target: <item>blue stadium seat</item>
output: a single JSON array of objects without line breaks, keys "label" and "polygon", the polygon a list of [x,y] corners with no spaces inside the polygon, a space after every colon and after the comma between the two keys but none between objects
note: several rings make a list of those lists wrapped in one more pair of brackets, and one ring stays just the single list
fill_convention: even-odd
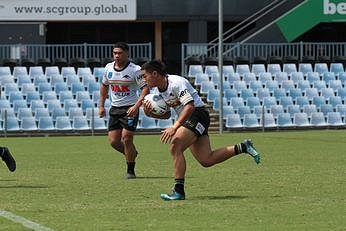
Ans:
[{"label": "blue stadium seat", "polygon": [[209,81],[204,81],[201,83],[200,92],[202,94],[207,94],[210,89],[215,89],[213,82]]},{"label": "blue stadium seat", "polygon": [[302,90],[305,90],[307,88],[311,88],[311,85],[309,81],[307,80],[300,80],[299,82],[298,80],[297,87],[298,88]]},{"label": "blue stadium seat", "polygon": [[31,117],[33,116],[33,112],[32,112],[31,108],[19,108],[17,113],[17,117],[20,122],[21,120],[22,122],[23,118],[27,117]]},{"label": "blue stadium seat", "polygon": [[340,113],[338,112],[329,112],[327,115],[327,124],[330,126],[341,126],[345,124],[342,122],[342,118]]},{"label": "blue stadium seat", "polygon": [[314,96],[312,99],[312,104],[316,105],[317,108],[319,108],[322,106],[320,105],[326,104],[326,100],[324,96]]},{"label": "blue stadium seat", "polygon": [[323,80],[327,83],[331,80],[336,80],[336,76],[334,72],[324,72],[322,77],[322,81]]},{"label": "blue stadium seat", "polygon": [[85,116],[75,116],[74,118],[73,116],[72,123],[72,129],[75,130],[79,131],[82,130],[89,130],[90,128],[90,127],[87,120]]},{"label": "blue stadium seat", "polygon": [[9,66],[0,66],[0,76],[5,76],[12,75],[11,70]]},{"label": "blue stadium seat", "polygon": [[263,117],[260,118],[260,125],[262,125],[266,128],[276,128],[277,126],[277,125],[275,121],[274,115],[270,113],[264,113]]},{"label": "blue stadium seat", "polygon": [[295,63],[284,63],[283,66],[283,72],[285,72],[289,75],[291,76],[292,73],[297,72],[297,67]]},{"label": "blue stadium seat", "polygon": [[311,63],[299,63],[298,66],[298,71],[303,73],[304,77],[308,72],[313,72],[313,68]]},{"label": "blue stadium seat", "polygon": [[66,78],[68,77],[66,76],[75,75],[76,75],[76,72],[74,67],[70,66],[69,67],[65,66],[61,68],[61,75]]},{"label": "blue stadium seat", "polygon": [[336,106],[342,104],[342,100],[340,96],[332,96],[327,100],[329,105],[330,104],[334,107],[332,108],[336,108]]},{"label": "blue stadium seat", "polygon": [[317,88],[306,88],[304,92],[304,96],[305,96],[310,100],[314,99],[313,98],[313,97],[318,96],[319,96],[319,94]]},{"label": "blue stadium seat", "polygon": [[32,117],[23,117],[20,124],[21,124],[20,130],[21,129],[23,131],[36,131],[38,130],[35,117],[31,116]]},{"label": "blue stadium seat", "polygon": [[330,96],[331,97],[335,96],[334,90],[331,88],[322,88],[320,91],[320,95],[323,96],[328,100]]},{"label": "blue stadium seat", "polygon": [[231,84],[236,81],[240,81],[241,79],[239,73],[231,73],[229,74],[228,75],[227,79]]},{"label": "blue stadium seat", "polygon": [[325,117],[323,113],[321,112],[314,112],[311,114],[311,118],[310,122],[311,126],[317,127],[326,126],[327,124],[325,120]]},{"label": "blue stadium seat", "polygon": [[326,117],[329,112],[333,112],[334,110],[332,105],[330,104],[324,104],[320,106],[320,110],[318,111],[322,112]]},{"label": "blue stadium seat", "polygon": [[277,101],[275,97],[270,96],[268,97],[264,97],[262,100],[262,104],[265,108],[267,110],[273,105],[277,105]]},{"label": "blue stadium seat", "polygon": [[209,81],[209,76],[207,74],[201,73],[199,73],[195,75],[194,84],[197,86],[199,86],[203,83],[201,82]]},{"label": "blue stadium seat", "polygon": [[251,68],[251,72],[255,74],[255,76],[259,76],[260,73],[266,72],[266,69],[265,64],[252,64]]},{"label": "blue stadium seat", "polygon": [[327,84],[330,89],[331,87],[334,91],[338,91],[336,90],[343,88],[341,80],[330,80]]},{"label": "blue stadium seat", "polygon": [[[194,77],[198,74],[199,74],[203,73],[203,69],[202,65],[189,65],[188,70],[188,76],[190,77]],[[102,74],[99,76],[102,76],[103,72],[102,70]],[[96,77],[95,73],[94,74]],[[94,70],[95,72],[95,69]]]},{"label": "blue stadium seat", "polygon": [[21,91],[23,95],[27,95],[27,93],[32,92],[36,92],[36,88],[34,84],[30,83],[24,83],[21,88]]},{"label": "blue stadium seat", "polygon": [[256,93],[256,96],[261,100],[263,100],[264,97],[270,97],[270,92],[268,88],[260,88],[262,89],[258,89]]},{"label": "blue stadium seat", "polygon": [[19,92],[19,89],[17,84],[15,83],[7,83],[3,85],[2,85],[4,89],[5,90],[3,90],[6,96],[9,96],[11,92]]},{"label": "blue stadium seat", "polygon": [[345,119],[346,115],[346,105],[344,104],[340,105],[340,104],[336,106],[336,112],[339,112],[341,116]]},{"label": "blue stadium seat", "polygon": [[306,74],[306,78],[310,83],[311,84],[315,81],[321,80],[320,77],[319,73],[317,72],[309,72]]},{"label": "blue stadium seat", "polygon": [[94,82],[93,83],[89,83],[87,87],[87,91],[88,91],[90,95],[92,95],[94,91],[100,91],[100,83]]},{"label": "blue stadium seat", "polygon": [[224,106],[223,109],[223,117],[222,115],[223,120],[226,120],[227,116],[231,114],[234,114],[235,113],[232,106],[228,105],[226,106]]},{"label": "blue stadium seat", "polygon": [[267,71],[271,73],[272,76],[274,76],[277,74],[275,73],[282,72],[280,64],[274,63],[270,63],[268,64],[267,65]]},{"label": "blue stadium seat", "polygon": [[254,81],[250,82],[249,87],[251,89],[254,91],[258,91],[256,90],[263,88],[263,86],[262,82],[257,80],[258,81]]},{"label": "blue stadium seat", "polygon": [[244,100],[243,98],[238,97],[236,98],[231,98],[230,102],[230,106],[232,106],[234,110],[236,110],[240,107],[245,105]]},{"label": "blue stadium seat", "polygon": [[281,88],[276,88],[278,89],[274,89],[273,92],[273,96],[277,98],[278,101],[279,99],[280,101],[281,97],[286,97],[287,95],[286,90]]},{"label": "blue stadium seat", "polygon": [[265,83],[265,87],[269,89],[269,91],[273,92],[275,89],[279,89],[279,85],[278,81],[274,80],[270,81],[268,81]]},{"label": "blue stadium seat", "polygon": [[301,112],[300,107],[299,105],[288,105],[287,107],[287,111],[290,115],[292,117],[292,119],[295,113],[299,113]]},{"label": "blue stadium seat", "polygon": [[238,64],[240,65],[236,65],[236,74],[237,72],[240,76],[244,76],[245,73],[249,73],[250,72],[250,68],[248,64]]},{"label": "blue stadium seat", "polygon": [[228,76],[230,74],[235,72],[234,69],[233,65],[223,65],[223,74]]},{"label": "blue stadium seat", "polygon": [[257,116],[254,114],[245,114],[244,117],[244,121],[243,126],[246,128],[258,128],[260,127]]},{"label": "blue stadium seat", "polygon": [[272,81],[273,80],[272,75],[270,72],[263,72],[265,73],[260,73],[258,79],[258,80],[262,82],[262,84],[264,84],[268,81]]},{"label": "blue stadium seat", "polygon": [[66,80],[67,85],[70,87],[72,87],[72,84],[76,83],[80,84],[84,86],[80,81],[80,78],[76,75],[69,75],[65,77],[66,76],[64,76]]},{"label": "blue stadium seat", "polygon": [[80,116],[84,116],[84,114],[81,108],[77,107],[71,107],[73,108],[69,108],[68,113],[68,115],[71,120],[75,117],[78,116],[76,117]]},{"label": "blue stadium seat", "polygon": [[288,95],[289,96],[291,96],[294,101],[297,97],[299,97],[303,96],[303,91],[299,88],[291,88],[290,90],[289,88]]},{"label": "blue stadium seat", "polygon": [[245,81],[236,81],[232,83],[231,88],[232,88],[238,91],[238,93],[240,93],[242,89],[247,89],[247,85]]},{"label": "blue stadium seat", "polygon": [[47,103],[49,99],[50,100],[57,100],[57,96],[55,92],[56,91],[44,91],[42,94],[42,98],[43,102]]},{"label": "blue stadium seat", "polygon": [[243,77],[243,81],[245,81],[248,86],[250,82],[255,81],[256,81],[256,77],[254,73],[250,72],[249,73],[245,73]]},{"label": "blue stadium seat", "polygon": [[306,113],[310,119],[312,113],[317,112],[317,108],[315,104],[314,106],[313,104],[311,105],[304,105],[302,109],[302,112]]},{"label": "blue stadium seat", "polygon": [[[105,68],[103,67],[94,67],[93,72],[93,74],[98,82],[102,82],[102,77],[104,73]],[[203,68],[202,71],[203,73]]]},{"label": "blue stadium seat", "polygon": [[307,114],[302,112],[303,113],[295,113],[293,116],[293,122],[295,126],[300,127],[305,127],[310,126],[310,125]]},{"label": "blue stadium seat", "polygon": [[29,84],[28,83],[32,84],[32,82],[29,76],[27,75],[22,75],[17,77],[17,81],[16,82],[19,87],[22,87],[24,83],[25,84]]},{"label": "blue stadium seat", "polygon": [[0,82],[1,86],[4,86],[9,83],[13,83],[14,85],[15,81],[15,80],[13,76],[11,75],[7,75],[9,76],[0,76]]},{"label": "blue stadium seat", "polygon": [[328,87],[326,86],[326,82],[323,80],[317,80],[319,81],[314,81],[312,85],[314,87],[312,88],[316,88],[319,92],[322,88],[324,88]]},{"label": "blue stadium seat", "polygon": [[158,119],[157,122],[157,127],[162,129],[172,127],[173,123],[173,120],[171,119]]},{"label": "blue stadium seat", "polygon": [[156,120],[155,119],[150,117],[145,116],[143,117],[142,117],[139,123],[138,128],[141,129],[154,129],[158,128],[156,122]]},{"label": "blue stadium seat", "polygon": [[59,83],[55,83],[53,86],[54,90],[56,93],[57,94],[58,94],[59,96],[60,92],[65,91],[69,91],[68,85],[64,82],[57,82]]},{"label": "blue stadium seat", "polygon": [[293,72],[291,73],[291,77],[290,79],[294,81],[296,83],[298,83],[298,81],[304,80],[304,76],[302,72]]},{"label": "blue stadium seat", "polygon": [[284,90],[288,91],[293,88],[295,88],[295,82],[294,84],[293,80],[285,80],[280,84],[281,88],[286,89]]},{"label": "blue stadium seat", "polygon": [[282,84],[283,81],[285,81],[289,80],[288,75],[286,72],[276,72],[274,76],[274,80],[275,80],[280,84]]},{"label": "blue stadium seat", "polygon": [[[220,110],[220,100],[219,98],[215,98],[213,104],[213,110],[218,111]],[[227,106],[228,104],[227,105],[227,101],[226,97],[223,97],[222,101],[223,105],[223,106]]]},{"label": "blue stadium seat", "polygon": [[243,119],[246,114],[251,114],[251,110],[249,106],[242,106],[238,107],[238,109],[236,111],[238,115],[239,113],[240,118]]},{"label": "blue stadium seat", "polygon": [[47,108],[37,108],[34,110],[34,114],[36,121],[39,121],[39,118],[42,117],[46,117],[50,116],[50,114]]},{"label": "blue stadium seat", "polygon": [[206,65],[205,68],[204,73],[210,76],[215,73],[219,74],[218,66],[214,65]]},{"label": "blue stadium seat", "polygon": [[52,91],[52,87],[50,83],[46,82],[47,83],[39,83],[37,87],[38,88],[38,92],[39,92],[41,96],[43,93],[43,92],[48,91],[50,91],[48,92]]},{"label": "blue stadium seat", "polygon": [[97,116],[95,117],[93,117],[90,121],[90,128],[92,129],[99,130],[103,130],[107,129],[106,122],[104,118],[101,118]]},{"label": "blue stadium seat", "polygon": [[57,108],[53,108],[51,112],[52,117],[53,121],[56,121],[56,118],[60,116],[66,117],[66,113],[64,109],[60,107],[55,107]]},{"label": "blue stadium seat", "polygon": [[274,118],[278,118],[277,117],[279,113],[283,113],[285,112],[283,106],[281,105],[272,105],[270,108],[270,113],[272,113]]},{"label": "blue stadium seat", "polygon": [[236,129],[243,128],[243,127],[239,114],[229,114],[226,119],[226,123],[225,124],[226,128],[232,129]]},{"label": "blue stadium seat", "polygon": [[252,97],[254,96],[254,92],[253,90],[249,88],[250,89],[241,89],[240,93],[240,97],[241,97],[246,101],[247,98]]},{"label": "blue stadium seat", "polygon": [[82,100],[88,100],[90,99],[90,95],[88,91],[82,90],[84,91],[77,91],[75,94],[75,98],[79,104]]},{"label": "blue stadium seat", "polygon": [[43,67],[41,66],[31,66],[30,65],[29,70],[28,76],[29,75],[31,79],[35,79],[35,77],[40,76],[45,76],[43,69]]},{"label": "blue stadium seat", "polygon": [[3,127],[5,131],[5,127],[7,131],[20,131],[20,128],[18,119],[15,117],[8,117],[6,121],[5,119],[3,126]]},{"label": "blue stadium seat", "polygon": [[63,107],[65,111],[65,112],[69,112],[69,109],[74,107],[78,107],[78,102],[74,99],[66,99],[66,101],[65,99],[63,103]]},{"label": "blue stadium seat", "polygon": [[65,131],[72,130],[71,122],[68,116],[57,116],[56,119],[55,126],[58,131],[60,130],[61,131]]},{"label": "blue stadium seat", "polygon": [[327,63],[315,63],[314,66],[314,72],[318,72],[321,77],[324,73],[329,71],[329,69]]},{"label": "blue stadium seat", "polygon": [[71,86],[71,91],[74,97],[75,95],[76,97],[77,92],[80,91],[85,91],[85,88],[83,84],[79,82],[75,82],[77,83],[72,83]]},{"label": "blue stadium seat", "polygon": [[15,66],[13,69],[13,76],[16,78],[21,75],[28,75],[27,68],[24,66]]},{"label": "blue stadium seat", "polygon": [[78,76],[83,78],[85,76],[92,76],[92,72],[90,67],[78,67],[77,70],[77,74]]},{"label": "blue stadium seat", "polygon": [[95,106],[95,104],[93,100],[91,99],[85,99],[80,102],[80,107],[84,113],[86,112],[87,108],[94,108]]},{"label": "blue stadium seat", "polygon": [[47,77],[47,78],[51,78],[51,76],[61,75],[60,74],[59,67],[57,66],[47,66],[45,69],[45,73]]},{"label": "blue stadium seat", "polygon": [[337,96],[340,96],[345,102],[346,100],[346,87],[342,88],[337,89]]},{"label": "blue stadium seat", "polygon": [[290,96],[283,96],[285,97],[281,97],[279,100],[279,104],[283,106],[285,110],[286,109],[289,108],[287,107],[294,104],[293,101],[292,97]]},{"label": "blue stadium seat", "polygon": [[[64,83],[64,79],[62,75],[58,74],[59,75],[54,75],[50,76],[50,82],[52,86],[54,86],[58,83]],[[48,79],[48,76],[47,77]]]},{"label": "blue stadium seat", "polygon": [[46,108],[47,108],[49,112],[53,112],[56,108],[60,109],[62,108],[61,103],[60,101],[56,99],[57,100],[49,100],[45,103],[47,104]]},{"label": "blue stadium seat", "polygon": [[232,98],[237,97],[238,97],[238,91],[234,89],[225,89],[224,91],[224,95],[228,101]]},{"label": "blue stadium seat", "polygon": [[221,97],[220,96],[220,90],[218,89],[210,89],[209,91],[208,89],[207,96],[207,102],[214,102],[215,98]]},{"label": "blue stadium seat", "polygon": [[27,108],[28,106],[26,100],[22,99],[23,100],[18,99],[20,100],[14,100],[13,103],[13,108],[15,113],[18,113],[20,107],[21,108]]},{"label": "blue stadium seat", "polygon": [[33,78],[33,82],[35,85],[36,86],[37,86],[41,83],[47,83],[48,81],[47,77],[44,75],[37,75],[39,76],[34,76]]},{"label": "blue stadium seat", "polygon": [[51,131],[55,130],[54,122],[53,121],[52,117],[48,116],[41,116],[40,118],[39,116],[38,125],[38,130],[41,131]]},{"label": "blue stadium seat", "polygon": [[339,73],[346,71],[344,69],[344,67],[342,63],[331,63],[330,66],[330,72],[332,72],[337,76],[339,76]]},{"label": "blue stadium seat", "polygon": [[31,100],[30,103],[30,109],[31,107],[32,111],[35,111],[35,109],[40,108],[45,108],[45,105],[43,101],[39,99],[35,100]]},{"label": "blue stadium seat", "polygon": [[29,105],[31,101],[34,100],[41,100],[41,98],[39,92],[35,91],[36,92],[28,92],[26,95],[26,100]]},{"label": "blue stadium seat", "polygon": [[297,97],[295,100],[295,103],[297,106],[298,104],[301,109],[304,105],[309,105],[309,100],[308,98],[304,96],[299,96],[301,97]]},{"label": "blue stadium seat", "polygon": [[85,75],[81,77],[81,81],[85,87],[89,87],[87,86],[91,83],[97,83],[95,77],[92,75]]},{"label": "blue stadium seat", "polygon": [[250,107],[252,110],[255,106],[259,106],[261,105],[260,100],[258,97],[252,96],[254,97],[248,97],[245,102],[246,102],[246,106]]}]

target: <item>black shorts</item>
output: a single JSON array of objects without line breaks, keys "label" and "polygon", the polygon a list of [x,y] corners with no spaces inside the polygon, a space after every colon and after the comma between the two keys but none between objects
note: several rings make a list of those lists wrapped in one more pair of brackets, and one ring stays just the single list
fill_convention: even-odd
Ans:
[{"label": "black shorts", "polygon": [[195,133],[197,137],[208,135],[208,130],[210,123],[210,119],[209,112],[203,107],[197,107],[191,116],[191,117],[182,125]]},{"label": "black shorts", "polygon": [[126,130],[135,131],[138,123],[139,113],[134,117],[128,117],[127,114],[128,109],[133,106],[128,106],[116,107],[112,106],[109,111],[109,117],[110,115],[108,126],[108,131],[110,131],[125,128]]}]

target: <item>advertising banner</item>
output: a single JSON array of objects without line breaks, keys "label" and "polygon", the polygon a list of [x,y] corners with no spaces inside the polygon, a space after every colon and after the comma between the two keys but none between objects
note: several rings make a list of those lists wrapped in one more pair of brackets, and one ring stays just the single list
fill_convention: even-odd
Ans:
[{"label": "advertising banner", "polygon": [[104,21],[125,20],[136,20],[137,12],[137,4],[136,0],[82,0],[78,1],[64,0],[15,0],[0,0],[0,21],[85,21],[83,20],[92,21],[96,21],[100,20]]}]

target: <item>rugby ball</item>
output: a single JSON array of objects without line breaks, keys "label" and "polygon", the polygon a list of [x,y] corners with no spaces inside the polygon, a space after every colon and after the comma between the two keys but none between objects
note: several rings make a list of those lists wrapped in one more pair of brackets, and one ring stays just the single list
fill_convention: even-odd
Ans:
[{"label": "rugby ball", "polygon": [[169,111],[169,108],[161,96],[157,94],[151,93],[147,95],[146,95],[144,99],[145,100],[150,102],[152,107],[152,109],[151,113],[155,114],[156,115],[162,115]]}]

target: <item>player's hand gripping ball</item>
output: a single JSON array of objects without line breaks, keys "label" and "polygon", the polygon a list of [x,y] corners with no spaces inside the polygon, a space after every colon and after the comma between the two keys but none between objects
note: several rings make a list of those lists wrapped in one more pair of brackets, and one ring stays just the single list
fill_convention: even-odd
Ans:
[{"label": "player's hand gripping ball", "polygon": [[152,109],[151,113],[155,114],[156,115],[160,115],[158,116],[165,114],[168,110],[169,112],[169,108],[161,96],[156,94],[151,93],[151,94],[146,95],[144,99],[145,101],[149,101],[151,105]]}]

